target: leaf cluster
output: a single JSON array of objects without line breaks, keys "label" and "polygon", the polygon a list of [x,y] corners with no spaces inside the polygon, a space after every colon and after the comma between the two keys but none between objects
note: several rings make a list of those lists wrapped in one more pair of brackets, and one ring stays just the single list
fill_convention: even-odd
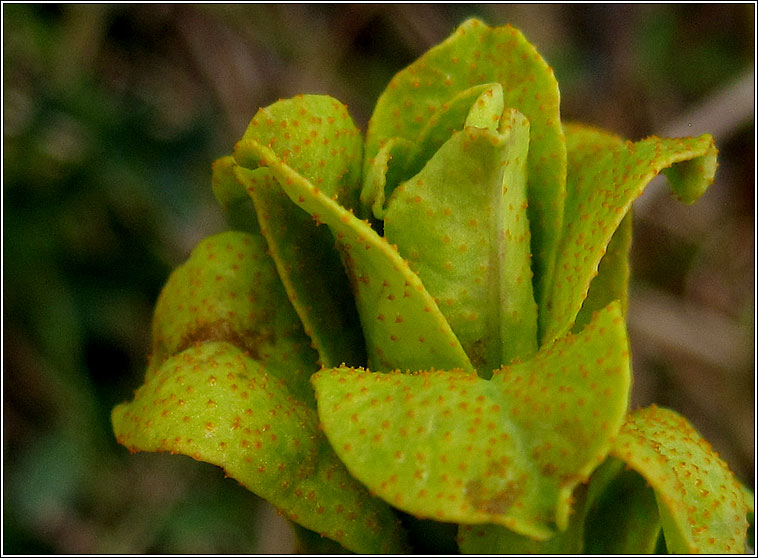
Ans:
[{"label": "leaf cluster", "polygon": [[581,552],[743,552],[751,497],[712,449],[682,416],[663,408],[628,409],[632,375],[625,322],[632,203],[654,177],[663,172],[680,200],[693,203],[714,179],[717,152],[712,137],[644,139],[635,143],[584,125],[561,123],[558,85],[549,66],[517,29],[467,20],[448,38],[395,76],[377,102],[364,139],[342,103],[325,95],[301,95],[258,110],[232,154],[214,163],[213,189],[236,229],[201,241],[186,263],[172,273],[158,301],[153,322],[153,348],[145,382],[131,402],[114,408],[113,423],[118,441],[132,451],[169,451],[218,465],[247,488],[272,502],[287,518],[357,553],[394,553],[413,549],[398,514],[457,526],[456,543],[464,553]]}]

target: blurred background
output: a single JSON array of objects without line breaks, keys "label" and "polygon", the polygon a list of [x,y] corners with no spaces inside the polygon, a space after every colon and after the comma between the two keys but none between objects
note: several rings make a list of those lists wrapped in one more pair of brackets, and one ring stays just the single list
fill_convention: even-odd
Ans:
[{"label": "blurred background", "polygon": [[267,553],[293,550],[292,533],[271,508],[213,467],[178,455],[130,454],[112,439],[109,412],[142,382],[149,344],[152,305],[171,269],[182,262],[197,241],[226,227],[210,188],[210,163],[230,150],[258,108],[298,93],[327,93],[345,102],[363,131],[376,99],[392,75],[448,35],[464,18],[477,15],[493,26],[508,23],[520,28],[553,67],[561,88],[563,118],[602,126],[626,136],[714,134],[720,153],[720,168],[712,188],[694,206],[683,206],[669,195],[665,181],[652,185],[636,205],[629,323],[635,371],[634,407],[656,402],[684,413],[717,449],[744,483],[754,489],[755,467],[755,278],[754,4],[647,5],[349,5],[3,5],[3,553]]}]

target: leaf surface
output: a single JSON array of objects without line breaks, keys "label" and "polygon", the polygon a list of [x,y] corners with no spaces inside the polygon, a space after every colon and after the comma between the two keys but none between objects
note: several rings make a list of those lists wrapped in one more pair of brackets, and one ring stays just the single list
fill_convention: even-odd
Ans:
[{"label": "leaf surface", "polygon": [[[300,174],[328,197],[335,199],[344,207],[355,210],[360,206],[359,199],[363,143],[361,135],[351,118],[345,105],[333,98],[325,95],[298,95],[292,98],[281,100],[257,111],[241,139],[241,143],[252,142],[265,146],[275,153],[277,158]],[[234,158],[240,166],[251,170],[264,165],[254,151],[235,149]]]},{"label": "leaf surface", "polygon": [[[530,262],[529,225],[526,213],[526,160],[529,142],[529,124],[515,109],[504,116],[503,133],[469,126],[453,135],[428,162],[421,172],[397,188],[388,206],[384,222],[385,238],[397,245],[400,253],[418,275],[439,306],[475,367],[484,375],[489,376],[490,371],[517,358],[523,359],[533,355],[537,347],[537,310],[532,291]],[[483,102],[478,113],[472,113],[471,120],[498,126],[503,106],[489,112]]]},{"label": "leaf surface", "polygon": [[382,142],[378,152],[364,163],[363,189],[361,195],[361,203],[371,207],[374,217],[383,220],[386,210],[386,202],[400,183],[418,173],[437,151],[454,133],[462,130],[470,113],[477,102],[484,104],[488,99],[487,110],[495,113],[484,126],[480,118],[478,122],[468,124],[495,130],[503,110],[502,86],[496,83],[477,85],[458,93],[430,116],[413,141],[400,137],[393,137]]},{"label": "leaf surface", "polygon": [[745,551],[746,518],[747,508],[742,489],[725,463],[687,420],[671,410],[652,406],[630,413],[614,445],[612,453],[645,478],[654,489],[668,550],[674,553],[706,553],[710,554],[741,553]]},{"label": "leaf surface", "polygon": [[544,540],[567,526],[572,492],[604,459],[622,423],[627,407],[630,376],[625,328],[618,303],[596,314],[595,319],[577,336],[570,335],[541,350],[532,360],[498,369],[490,381],[455,370],[380,374],[347,368],[320,371],[311,378],[316,391],[319,414],[326,435],[351,474],[392,505],[418,517],[458,523],[496,523],[524,535]]},{"label": "leaf surface", "polygon": [[158,299],[153,317],[152,350],[148,373],[158,368],[168,358],[200,342],[213,341],[227,341],[239,347],[288,384],[290,390],[304,400],[312,400],[312,389],[309,384],[309,377],[317,368],[317,357],[282,286],[272,261],[266,252],[266,242],[261,236],[231,231],[206,238],[197,245],[186,262],[172,272]]},{"label": "leaf surface", "polygon": [[323,366],[337,366],[341,364],[359,365],[366,362],[365,346],[353,297],[343,295],[350,292],[350,287],[338,254],[334,247],[334,239],[327,229],[317,227],[310,216],[294,204],[279,186],[268,168],[261,167],[252,171],[239,167],[235,172],[253,200],[261,232],[266,239],[271,256],[276,264],[282,283],[319,355],[319,364]]},{"label": "leaf surface", "polygon": [[284,512],[287,517],[357,552],[376,553],[404,552],[403,538],[394,515],[386,504],[370,496],[365,488],[349,475],[319,430],[316,411],[297,397],[286,385],[240,349],[224,341],[211,341],[195,345],[170,358],[147,376],[145,384],[138,389],[132,402],[113,409],[112,420],[118,441],[132,451],[149,451],[179,453],[222,467],[228,475]]},{"label": "leaf surface", "polygon": [[[477,19],[470,19],[459,26],[451,36],[394,76],[378,100],[367,130],[364,169],[389,138],[399,137],[419,144],[429,121],[440,111],[447,111],[458,95],[472,95],[472,87],[498,82],[502,87],[504,106],[515,108],[525,115],[531,124],[532,144],[527,161],[529,192],[529,218],[532,225],[533,267],[538,281],[535,287],[538,303],[551,282],[552,268],[561,227],[566,177],[566,152],[560,120],[558,86],[552,70],[520,32],[509,26],[491,28]],[[470,106],[462,102],[466,115]]]},{"label": "leaf surface", "polygon": [[235,158],[239,161],[256,161],[268,166],[279,184],[293,202],[309,213],[316,223],[327,225],[335,236],[356,302],[367,347],[368,364],[378,370],[388,370],[398,368],[415,370],[428,367],[449,368],[459,367],[472,370],[469,360],[447,322],[417,276],[393,247],[375,232],[367,221],[358,219],[353,213],[312,183],[309,179],[290,166],[269,147],[260,143],[252,137],[239,142],[235,149]]},{"label": "leaf surface", "polygon": [[[253,201],[259,222],[285,289],[317,351],[323,366],[335,366],[342,363],[361,364],[365,362],[365,344],[360,331],[358,317],[353,300],[343,294],[349,292],[349,282],[334,247],[334,239],[327,229],[318,227],[308,215],[284,196],[267,168],[258,166],[260,162],[252,152],[236,150],[235,156],[239,165],[234,170],[235,177],[246,189]],[[330,197],[351,208],[358,206],[362,138],[343,104],[330,97],[321,95],[300,95],[293,98],[282,100],[259,110],[251,121],[241,142],[253,141],[267,146]]]},{"label": "leaf surface", "polygon": [[578,125],[565,125],[568,154],[568,178],[564,225],[556,261],[554,278],[546,304],[540,310],[542,342],[547,343],[560,336],[572,327],[611,238],[634,201],[655,176],[665,170],[673,191],[684,201],[691,203],[712,183],[715,172],[717,151],[711,136],[705,135],[695,138],[663,138],[651,137],[634,143],[624,142],[616,136],[591,128]]}]

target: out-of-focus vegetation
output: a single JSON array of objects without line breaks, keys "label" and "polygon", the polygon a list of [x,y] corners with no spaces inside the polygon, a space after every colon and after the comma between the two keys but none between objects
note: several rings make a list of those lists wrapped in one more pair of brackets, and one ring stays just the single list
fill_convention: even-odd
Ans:
[{"label": "out-of-focus vegetation", "polygon": [[299,93],[328,93],[348,104],[355,121],[364,129],[375,100],[392,75],[473,15],[493,24],[511,23],[522,30],[554,68],[561,88],[564,119],[586,121],[635,139],[651,134],[713,133],[721,153],[716,182],[695,206],[684,207],[653,189],[641,199],[636,211],[630,327],[636,371],[634,406],[655,402],[681,411],[702,431],[745,483],[754,488],[754,123],[753,104],[755,16],[754,5],[241,5],[4,5],[3,10],[3,396],[4,553],[276,552],[293,550],[291,532],[269,507],[212,467],[180,456],[128,454],[111,435],[109,412],[141,383],[148,352],[152,306],[170,270],[184,260],[198,239],[226,228],[210,188],[210,163],[230,150],[259,106]]}]

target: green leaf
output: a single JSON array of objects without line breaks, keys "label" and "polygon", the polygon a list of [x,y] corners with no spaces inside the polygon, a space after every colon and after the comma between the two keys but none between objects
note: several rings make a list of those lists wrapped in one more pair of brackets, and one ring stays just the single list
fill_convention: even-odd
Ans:
[{"label": "green leaf", "polygon": [[288,387],[240,349],[226,342],[210,341],[195,345],[170,358],[149,374],[131,403],[118,405],[111,414],[117,440],[132,451],[165,451],[182,454],[222,467],[226,474],[282,510],[288,518],[328,537],[356,552],[377,553],[404,552],[404,547],[396,519],[388,506],[373,497],[349,475],[319,430],[316,411],[297,397]]},{"label": "green leaf", "polygon": [[237,161],[257,161],[268,166],[279,184],[293,202],[309,213],[317,223],[328,225],[335,237],[355,298],[367,347],[369,365],[376,369],[419,369],[427,367],[473,369],[459,342],[418,277],[413,273],[394,247],[376,233],[367,221],[359,220],[353,213],[312,183],[309,179],[290,166],[269,147],[249,137],[239,142],[234,150]]},{"label": "green leaf", "polygon": [[[504,107],[503,102],[502,86],[498,83],[482,83],[459,92],[442,104],[425,122],[423,127],[415,138],[415,148],[408,159],[405,179],[419,172],[427,162],[451,136],[454,132],[463,130],[464,126],[477,126],[495,131]],[[472,111],[477,114],[477,106],[481,107],[483,111],[491,112],[492,119],[479,118],[477,123],[467,121]]]},{"label": "green leaf", "polygon": [[225,156],[214,161],[212,167],[212,189],[217,200],[224,210],[229,224],[232,229],[246,231],[255,234],[260,233],[254,207],[244,187],[238,180],[235,174],[236,164],[232,156]]},{"label": "green leaf", "polygon": [[[326,228],[319,228],[307,214],[290,201],[276,184],[269,170],[258,166],[259,161],[253,152],[237,149],[234,154],[241,166],[234,169],[235,179],[242,184],[253,200],[261,229],[286,290],[324,366],[335,366],[342,363],[359,364],[366,362],[365,343],[361,334],[357,312],[351,298],[344,295],[350,290],[348,280],[334,247],[334,238]],[[251,121],[240,143],[254,142],[269,146],[280,157],[319,188],[321,192],[351,208],[357,206],[362,152],[362,139],[345,106],[330,97],[315,95],[302,95],[289,99],[281,100],[268,107],[259,110]]]},{"label": "green leaf", "polygon": [[727,466],[687,420],[671,410],[651,406],[636,411],[629,415],[614,445],[612,453],[645,478],[654,489],[668,550],[674,553],[706,553],[713,554],[745,552],[746,515],[747,511],[743,490]]},{"label": "green leaf", "polygon": [[617,475],[603,492],[585,520],[585,553],[609,555],[618,554],[635,555],[655,553],[656,547],[661,531],[661,525],[654,493],[643,477],[634,471],[622,470]]},{"label": "green leaf", "polygon": [[[428,123],[438,111],[447,111],[451,105],[465,108],[466,115],[471,105],[464,100],[460,105],[453,100],[463,92],[465,99],[474,93],[471,87],[499,82],[502,87],[504,106],[515,108],[526,116],[531,124],[532,140],[528,158],[529,219],[532,224],[533,267],[537,281],[535,288],[538,304],[547,292],[561,228],[566,174],[566,153],[560,119],[558,86],[551,69],[519,31],[509,26],[491,28],[475,18],[462,24],[449,38],[431,49],[409,66],[396,74],[378,100],[367,130],[364,166],[364,177],[371,160],[389,139],[399,137],[417,144],[426,132]],[[439,120],[456,120],[448,115]]]},{"label": "green leaf", "polygon": [[[465,127],[476,127],[489,130],[493,132],[497,131],[503,114],[504,104],[502,86],[498,83],[487,84],[480,95],[472,105],[466,117]],[[513,126],[513,121],[517,113],[519,120],[524,120],[524,125],[528,127],[528,121],[519,113],[514,109],[509,109],[509,114],[507,126]],[[527,152],[525,148],[523,165],[525,174],[526,168],[526,158]],[[523,141],[528,147],[528,129]]]},{"label": "green leaf", "polygon": [[[498,83],[476,85],[459,93],[430,116],[425,125],[413,142],[397,136],[382,142],[376,156],[369,159],[365,165],[361,203],[370,207],[375,218],[384,219],[386,209],[385,204],[400,183],[418,173],[440,148],[455,132],[462,131],[465,125],[485,128],[496,131],[503,110],[503,101],[502,88]],[[477,121],[466,122],[469,117]]]},{"label": "green leaf", "polygon": [[[434,298],[472,362],[482,375],[489,376],[490,371],[517,358],[526,359],[537,350],[537,311],[532,292],[528,219],[524,210],[526,203],[526,159],[529,142],[529,124],[515,109],[503,115],[503,134],[481,128],[467,127],[450,138],[431,159],[420,173],[397,188],[388,206],[384,223],[385,237],[392,243],[396,243],[400,252]],[[498,124],[502,107],[497,108],[498,121],[492,122],[486,103],[481,103],[480,113],[472,113],[470,119]]]},{"label": "green leaf", "polygon": [[[299,95],[290,99],[283,99],[267,107],[259,109],[251,121],[238,145],[252,142],[265,146],[273,152],[280,161],[296,171],[328,197],[337,201],[344,207],[355,210],[359,207],[360,176],[363,144],[360,132],[355,126],[345,106],[334,98],[323,95]],[[252,170],[260,166],[267,166],[254,151],[237,148],[234,152],[234,158],[240,166]]]},{"label": "green leaf", "polygon": [[344,295],[351,290],[338,254],[334,247],[334,239],[327,229],[317,227],[309,215],[293,204],[275,181],[269,169],[262,167],[252,171],[237,166],[236,174],[245,186],[254,202],[261,232],[267,241],[269,252],[275,263],[282,282],[306,332],[319,354],[319,364],[323,366],[337,366],[341,364],[359,365],[366,362],[365,347],[358,316],[352,297]]},{"label": "green leaf", "polygon": [[632,241],[632,211],[630,210],[621,222],[611,239],[604,255],[600,261],[597,275],[590,284],[589,292],[583,303],[572,329],[575,332],[580,331],[589,320],[594,312],[604,307],[615,299],[620,301],[624,315],[626,315],[628,306],[628,290],[630,273],[629,258]]},{"label": "green leaf", "polygon": [[585,524],[588,513],[597,499],[618,474],[622,465],[619,460],[607,460],[594,471],[587,485],[581,485],[574,491],[572,509],[567,528],[546,540],[539,540],[516,533],[504,527],[492,524],[482,525],[461,525],[459,529],[458,542],[462,554],[581,554],[585,552]]},{"label": "green leaf", "polygon": [[567,526],[572,493],[606,457],[626,413],[630,382],[626,334],[618,303],[596,314],[595,319],[577,336],[570,335],[541,350],[532,360],[496,370],[490,381],[457,370],[379,374],[347,368],[320,371],[312,377],[324,432],[349,471],[373,492],[396,507],[418,517],[458,523],[497,523],[521,534],[543,540]]},{"label": "green leaf", "polygon": [[691,202],[706,189],[713,180],[716,167],[716,149],[711,136],[705,135],[695,138],[677,138],[673,139],[652,137],[634,143],[624,142],[611,134],[579,125],[565,125],[568,154],[568,178],[564,225],[555,267],[555,273],[546,304],[540,311],[542,342],[547,343],[570,330],[587,295],[590,285],[611,238],[634,201],[654,177],[665,169],[673,191],[684,201]]},{"label": "green leaf", "polygon": [[209,341],[225,341],[235,345],[266,367],[268,371],[286,382],[290,390],[304,400],[313,400],[309,377],[317,368],[317,357],[281,284],[262,237],[240,232],[226,232],[205,239],[197,245],[186,262],[172,272],[157,301],[153,320],[152,349],[149,366],[150,371],[157,369],[168,358],[198,343]]},{"label": "green leaf", "polygon": [[395,187],[405,175],[405,169],[414,148],[414,144],[402,138],[392,138],[383,145],[367,166],[360,197],[360,201],[365,207],[370,209],[374,218],[382,220],[385,214],[385,202],[390,196]]}]

